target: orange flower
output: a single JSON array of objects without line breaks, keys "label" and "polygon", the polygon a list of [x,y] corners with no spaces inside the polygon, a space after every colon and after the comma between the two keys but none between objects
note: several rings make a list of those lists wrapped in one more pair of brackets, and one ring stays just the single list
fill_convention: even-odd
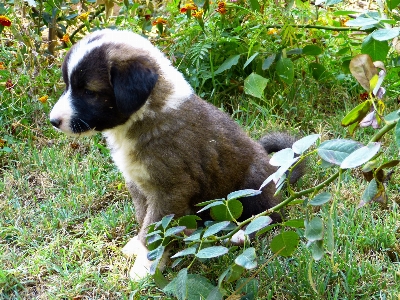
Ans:
[{"label": "orange flower", "polygon": [[0,62],[0,70],[5,70],[6,68],[3,62]]},{"label": "orange flower", "polygon": [[192,3],[188,3],[184,5],[185,6],[181,8],[180,11],[181,13],[185,13],[189,10],[197,10],[197,6],[194,4]]},{"label": "orange flower", "polygon": [[61,41],[66,43],[70,43],[69,35],[67,34],[66,34],[62,37]]},{"label": "orange flower", "polygon": [[201,8],[201,10],[196,11],[192,13],[192,16],[196,18],[202,18],[204,12]]},{"label": "orange flower", "polygon": [[0,25],[5,26],[11,26],[11,20],[7,17],[3,15],[0,15]]},{"label": "orange flower", "polygon": [[359,94],[360,100],[364,101],[368,99],[369,97],[369,93],[368,92],[364,92],[364,93]]},{"label": "orange flower", "polygon": [[5,84],[6,89],[10,91],[14,86],[14,85],[11,80],[12,79],[8,79]]},{"label": "orange flower", "polygon": [[163,24],[163,25],[167,24],[167,21],[164,19],[160,17],[159,17],[154,21],[152,23],[153,27],[154,25]]},{"label": "orange flower", "polygon": [[6,142],[7,141],[0,138],[0,148],[3,148],[5,146]]},{"label": "orange flower", "polygon": [[227,12],[226,7],[226,2],[222,1],[221,1],[217,3],[218,7],[219,8],[214,11],[221,13],[219,14],[225,14]]},{"label": "orange flower", "polygon": [[45,95],[41,97],[38,99],[42,104],[43,102],[43,104],[47,102],[48,98],[48,95]]}]

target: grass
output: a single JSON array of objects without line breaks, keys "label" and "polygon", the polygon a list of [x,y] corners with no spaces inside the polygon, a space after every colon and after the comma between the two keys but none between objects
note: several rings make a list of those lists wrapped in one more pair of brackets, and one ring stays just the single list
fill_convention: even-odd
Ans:
[{"label": "grass", "polygon": [[[14,54],[21,61],[16,67],[10,62],[10,68],[0,71],[0,83],[11,78],[15,86],[12,90],[0,89],[0,138],[4,141],[0,153],[0,299],[171,299],[149,278],[135,284],[128,279],[128,272],[134,261],[122,256],[121,249],[138,230],[133,206],[121,175],[113,164],[102,136],[72,140],[54,131],[47,120],[49,111],[59,96],[62,89],[59,69],[63,53],[51,60],[43,53],[38,53],[36,68],[29,68],[28,61],[33,57],[18,51]],[[375,204],[356,209],[366,184],[358,171],[345,174],[338,192],[335,184],[328,188],[335,196],[335,202],[314,210],[298,205],[289,207],[286,218],[300,218],[314,213],[326,221],[333,211],[335,250],[318,261],[314,261],[304,238],[293,256],[286,258],[274,256],[268,246],[275,233],[254,240],[260,270],[248,272],[244,277],[254,277],[258,282],[258,299],[400,299],[400,255],[399,174],[394,173],[387,185],[389,204],[387,209]],[[346,130],[339,125],[342,118],[356,103],[357,92],[349,82],[333,82],[329,85],[321,85],[307,77],[297,79],[291,87],[272,83],[268,101],[251,100],[245,95],[224,96],[223,108],[255,138],[260,137],[264,131],[280,129],[304,134],[321,133],[324,139],[346,137]],[[222,257],[203,264],[196,262],[191,270],[208,278],[215,284],[218,277],[235,256],[237,249]],[[326,175],[316,162],[310,161],[309,172],[302,181],[303,186],[313,186]],[[383,139],[386,157],[398,158],[398,149],[390,138]],[[373,134],[372,129],[358,130],[355,138],[365,143]],[[10,61],[11,50],[2,42],[4,51],[0,53],[0,61]],[[179,269],[168,267],[163,274],[170,280],[178,273]],[[226,286],[227,296],[237,289],[236,282]],[[49,95],[48,103],[42,104],[37,99],[45,94]],[[386,107],[394,109],[396,104],[389,100]],[[212,102],[222,102],[215,94]],[[297,229],[301,237],[304,233],[302,229]]]},{"label": "grass", "polygon": [[[15,135],[8,130],[0,134],[11,136],[13,141],[10,145],[14,152],[2,154],[0,172],[3,178],[0,184],[0,290],[3,299],[168,299],[149,279],[138,284],[130,282],[127,275],[132,261],[123,256],[120,249],[138,229],[134,219],[134,209],[123,183],[123,179],[113,164],[100,135],[90,139],[72,140],[53,131],[45,118],[49,108],[32,103],[19,118],[18,113],[2,124],[6,126],[21,119],[31,118],[28,126],[17,127]],[[272,235],[255,241],[260,265],[268,261],[257,277],[259,284],[258,299],[290,299],[299,298],[322,299],[396,299],[400,294],[398,283],[400,274],[399,261],[399,215],[397,203],[390,202],[389,209],[385,210],[376,205],[355,209],[365,184],[360,178],[347,176],[336,199],[337,205],[335,215],[335,252],[315,263],[304,241],[292,258],[274,258],[267,245]],[[254,108],[250,105],[243,106],[239,121],[257,136],[266,128],[285,128],[289,121],[284,122],[262,111],[254,118],[246,112]],[[227,258],[221,258],[209,264],[196,264],[195,271],[209,278],[217,278],[221,270],[229,263]],[[329,137],[329,132],[338,132],[338,128],[329,126],[337,123],[341,116],[325,115],[322,132]],[[396,173],[390,184],[390,199],[400,201],[397,191],[399,178]],[[304,208],[297,206],[289,209],[288,216],[295,218],[304,216],[307,212]],[[21,99],[11,98],[4,92],[1,99],[5,105]],[[319,210],[318,215],[326,219],[329,213],[328,207]],[[312,185],[314,174],[310,174],[302,181]],[[179,270],[167,269],[165,273],[169,278]],[[40,117],[32,117],[32,112],[39,113]],[[230,292],[236,290],[233,284]]]}]

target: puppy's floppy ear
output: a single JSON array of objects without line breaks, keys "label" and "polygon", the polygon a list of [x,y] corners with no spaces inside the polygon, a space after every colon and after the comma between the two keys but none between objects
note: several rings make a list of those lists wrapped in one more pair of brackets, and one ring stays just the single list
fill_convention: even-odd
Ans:
[{"label": "puppy's floppy ear", "polygon": [[125,115],[129,115],[138,110],[145,102],[149,96],[157,81],[158,75],[153,68],[146,66],[149,62],[145,60],[143,62],[139,59],[134,60],[114,63],[111,68],[110,73],[118,110]]}]

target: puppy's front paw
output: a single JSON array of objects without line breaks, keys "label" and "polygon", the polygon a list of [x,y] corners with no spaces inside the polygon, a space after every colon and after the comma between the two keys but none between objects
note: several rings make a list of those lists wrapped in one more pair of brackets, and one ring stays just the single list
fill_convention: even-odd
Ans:
[{"label": "puppy's front paw", "polygon": [[129,273],[130,279],[134,281],[138,281],[150,275],[150,268],[153,262],[147,259],[147,253],[146,256],[142,257],[138,255],[135,260],[135,262]]},{"label": "puppy's front paw", "polygon": [[[122,252],[129,257],[136,256],[134,264],[129,273],[131,280],[138,281],[144,278],[150,274],[150,267],[154,262],[149,260],[147,257],[149,251],[146,246],[139,241],[138,236],[134,236],[122,249]],[[168,259],[168,255],[169,251],[165,251],[161,259],[158,263],[158,267],[161,271],[165,268],[166,262]]]},{"label": "puppy's front paw", "polygon": [[125,256],[130,257],[136,256],[143,252],[145,249],[147,252],[147,248],[139,241],[138,236],[134,236],[134,237],[130,239],[128,243],[123,247],[121,251]]}]

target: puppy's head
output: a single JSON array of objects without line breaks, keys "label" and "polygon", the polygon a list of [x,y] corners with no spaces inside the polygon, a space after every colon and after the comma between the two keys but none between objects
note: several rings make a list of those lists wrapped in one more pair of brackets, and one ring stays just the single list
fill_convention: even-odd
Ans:
[{"label": "puppy's head", "polygon": [[158,55],[151,43],[144,38],[129,32],[103,30],[88,36],[72,47],[66,56],[62,68],[63,79],[66,85],[65,91],[53,108],[50,114],[50,121],[53,126],[70,135],[89,135],[93,133],[113,128],[124,123],[145,104],[157,82],[159,76],[157,67],[154,61],[154,55]]}]

